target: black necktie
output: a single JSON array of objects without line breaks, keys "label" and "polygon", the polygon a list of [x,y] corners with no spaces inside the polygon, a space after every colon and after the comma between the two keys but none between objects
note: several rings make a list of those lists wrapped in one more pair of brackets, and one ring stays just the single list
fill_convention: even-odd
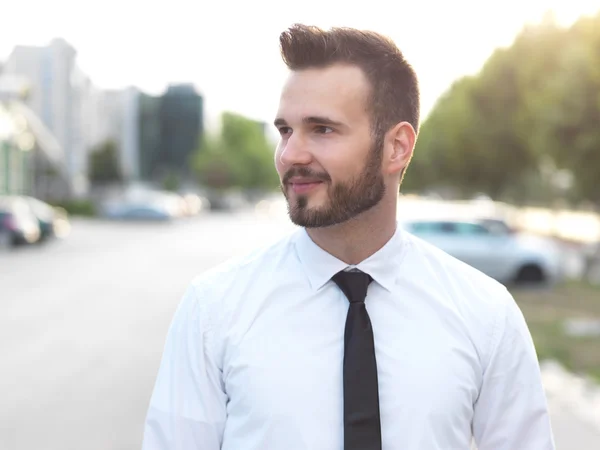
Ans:
[{"label": "black necktie", "polygon": [[344,450],[382,450],[378,389],[377,367],[376,363],[372,325],[364,303],[369,283],[373,280],[368,274],[357,271],[342,271],[333,276],[333,280],[345,294],[350,303],[345,326],[345,341],[343,371],[344,411]]}]

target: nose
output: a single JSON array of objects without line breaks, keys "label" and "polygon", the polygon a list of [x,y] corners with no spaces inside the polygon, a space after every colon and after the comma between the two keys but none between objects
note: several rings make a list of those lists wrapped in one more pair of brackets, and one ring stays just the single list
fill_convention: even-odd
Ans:
[{"label": "nose", "polygon": [[279,158],[279,163],[286,168],[294,165],[307,165],[311,163],[313,158],[311,153],[300,137],[293,133],[288,139],[281,143]]}]

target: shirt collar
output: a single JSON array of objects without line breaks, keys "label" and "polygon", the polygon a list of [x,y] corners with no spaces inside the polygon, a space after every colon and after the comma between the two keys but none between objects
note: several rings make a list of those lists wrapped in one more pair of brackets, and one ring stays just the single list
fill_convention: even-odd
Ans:
[{"label": "shirt collar", "polygon": [[406,239],[400,227],[397,224],[395,234],[380,250],[355,266],[350,266],[329,253],[314,243],[304,228],[300,230],[295,241],[295,248],[301,264],[314,291],[320,290],[336,273],[349,267],[358,269],[368,274],[379,284],[388,291],[392,290],[395,284],[404,252]]}]

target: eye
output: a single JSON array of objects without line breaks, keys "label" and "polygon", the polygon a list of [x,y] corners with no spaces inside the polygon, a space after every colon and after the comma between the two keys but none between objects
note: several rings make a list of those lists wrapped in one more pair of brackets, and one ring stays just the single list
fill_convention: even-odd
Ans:
[{"label": "eye", "polygon": [[292,132],[292,129],[289,127],[280,127],[278,130],[281,135],[283,136],[288,134]]},{"label": "eye", "polygon": [[333,130],[331,127],[325,126],[318,126],[314,129],[316,133],[321,134],[328,134],[333,132]]}]

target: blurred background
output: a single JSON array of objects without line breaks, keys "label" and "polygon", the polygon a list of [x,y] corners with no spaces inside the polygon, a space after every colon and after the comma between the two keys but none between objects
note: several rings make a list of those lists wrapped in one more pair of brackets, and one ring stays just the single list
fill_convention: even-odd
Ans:
[{"label": "blurred background", "polygon": [[0,12],[0,450],[122,450],[140,448],[145,415],[170,319],[191,278],[229,257],[273,241],[292,230],[272,163],[277,134],[271,125],[286,72],[278,53],[278,34],[295,21],[323,26],[344,25],[376,30],[391,36],[414,66],[421,81],[423,126],[398,204],[400,225],[508,285],[525,315],[537,347],[559,450],[600,449],[600,7],[596,0],[526,0],[393,3],[371,0],[367,6],[337,1],[271,5],[266,2],[193,3],[176,0],[139,3],[107,0],[98,4],[65,1],[4,0]]}]

